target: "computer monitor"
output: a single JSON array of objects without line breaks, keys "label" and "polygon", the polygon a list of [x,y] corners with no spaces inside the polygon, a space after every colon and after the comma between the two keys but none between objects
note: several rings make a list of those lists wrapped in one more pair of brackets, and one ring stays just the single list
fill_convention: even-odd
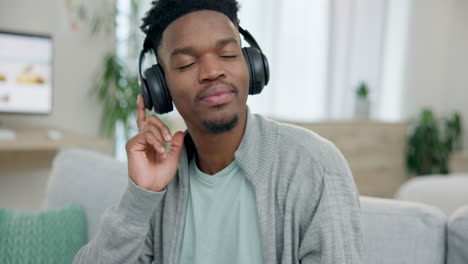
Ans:
[{"label": "computer monitor", "polygon": [[6,31],[0,29],[0,116],[7,113],[24,114],[49,114],[52,112],[53,64],[53,40],[50,35],[40,34],[34,34]]}]

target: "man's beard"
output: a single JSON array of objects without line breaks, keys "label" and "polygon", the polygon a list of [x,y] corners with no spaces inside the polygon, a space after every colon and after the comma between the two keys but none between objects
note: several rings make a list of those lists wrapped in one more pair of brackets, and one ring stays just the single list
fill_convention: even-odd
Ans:
[{"label": "man's beard", "polygon": [[235,114],[230,120],[224,121],[226,120],[217,121],[213,121],[207,120],[203,121],[203,124],[208,131],[209,132],[213,134],[219,134],[230,131],[232,129],[237,125],[239,119],[237,114]]}]

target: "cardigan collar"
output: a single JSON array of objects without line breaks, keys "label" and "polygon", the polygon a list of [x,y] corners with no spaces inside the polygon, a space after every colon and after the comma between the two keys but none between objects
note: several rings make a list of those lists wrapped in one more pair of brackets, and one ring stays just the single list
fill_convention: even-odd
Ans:
[{"label": "cardigan collar", "polygon": [[[247,108],[247,119],[243,137],[239,146],[234,155],[235,159],[246,174],[247,179],[251,182],[256,190],[259,190],[270,176],[274,161],[278,153],[277,146],[277,126],[273,125],[272,122],[267,120],[261,116],[252,114],[248,106]],[[185,135],[184,143],[187,156],[187,162],[191,160],[195,151],[195,146],[189,133],[186,130]]]}]

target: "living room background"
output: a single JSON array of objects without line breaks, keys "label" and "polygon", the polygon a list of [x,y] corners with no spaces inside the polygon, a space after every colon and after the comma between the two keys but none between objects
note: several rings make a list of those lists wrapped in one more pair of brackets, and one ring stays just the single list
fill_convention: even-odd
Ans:
[{"label": "living room background", "polygon": [[[350,1],[340,4],[336,1],[321,0],[317,1],[298,0],[285,2],[278,0],[268,1],[262,0],[240,1],[240,17],[241,25],[252,33],[260,44],[270,63],[271,81],[261,95],[249,97],[248,103],[253,111],[275,119],[304,122],[315,122],[323,120],[343,120],[352,119],[356,88],[363,81],[370,87],[371,108],[371,117],[376,120],[387,121],[400,121],[404,119],[402,108],[408,31],[408,18],[410,6],[408,1]],[[118,54],[131,65],[137,63],[138,52],[135,51],[135,37],[125,41],[126,36],[139,32],[140,20],[130,15],[132,6],[130,0],[117,0],[117,7],[122,15],[117,18],[117,25]],[[116,155],[120,160],[125,160],[123,127],[119,125],[117,129]],[[150,0],[139,2],[140,16],[150,7]],[[170,118],[180,119],[177,113],[171,113]]]},{"label": "living room background", "polygon": [[[305,121],[348,119],[352,116],[354,92],[361,80],[367,81],[370,92],[373,119],[388,121],[406,121],[417,115],[422,108],[428,106],[441,115],[459,111],[462,115],[464,123],[468,125],[468,108],[465,103],[468,96],[468,50],[468,32],[466,28],[468,21],[468,2],[463,0],[395,0],[389,1],[353,0],[338,4],[338,0],[308,2],[301,6],[301,1],[294,2],[295,7],[287,6],[290,2],[275,0],[266,5],[261,1],[242,1],[241,21],[255,36],[269,58],[275,75],[263,94],[249,99],[249,103],[254,111],[266,114],[279,119],[295,118]],[[4,126],[60,128],[91,136],[98,137],[102,113],[101,104],[89,95],[95,73],[99,68],[106,53],[116,49],[116,38],[103,35],[91,35],[83,24],[76,29],[71,28],[65,6],[66,0],[49,0],[39,1],[17,0],[0,2],[0,28],[14,31],[50,33],[54,38],[55,54],[53,112],[49,116],[1,115],[0,118]],[[26,171],[19,174],[7,174],[2,176],[0,194],[6,200],[18,197],[16,189],[20,188],[36,200],[43,196],[48,170]],[[299,25],[298,32],[291,31],[287,37],[293,40],[273,41],[275,36],[294,27],[287,24],[287,20],[304,19],[305,14],[314,14],[312,26],[305,28]],[[111,1],[101,1],[80,0],[93,12],[128,0]],[[126,141],[121,137],[116,142],[117,146],[115,154],[120,159],[125,160],[123,145]],[[311,50],[304,58],[291,52],[300,49]],[[288,80],[294,80],[293,92],[284,87]],[[464,147],[468,148],[468,129],[464,129]],[[314,67],[309,71],[300,65],[309,65],[313,59]],[[126,28],[117,26],[117,34]],[[149,1],[145,1],[146,6],[142,10],[149,8]],[[133,24],[140,24],[139,17]],[[311,31],[311,34],[304,34],[304,30]],[[126,27],[134,29],[139,31],[138,27]]]}]

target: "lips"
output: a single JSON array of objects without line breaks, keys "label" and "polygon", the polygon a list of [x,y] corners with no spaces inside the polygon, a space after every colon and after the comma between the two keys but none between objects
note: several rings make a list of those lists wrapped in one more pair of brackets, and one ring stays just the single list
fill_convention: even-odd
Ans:
[{"label": "lips", "polygon": [[198,98],[201,103],[211,106],[219,105],[227,103],[231,100],[235,92],[233,88],[229,86],[224,85],[220,85],[218,86],[214,86],[202,92]]}]

